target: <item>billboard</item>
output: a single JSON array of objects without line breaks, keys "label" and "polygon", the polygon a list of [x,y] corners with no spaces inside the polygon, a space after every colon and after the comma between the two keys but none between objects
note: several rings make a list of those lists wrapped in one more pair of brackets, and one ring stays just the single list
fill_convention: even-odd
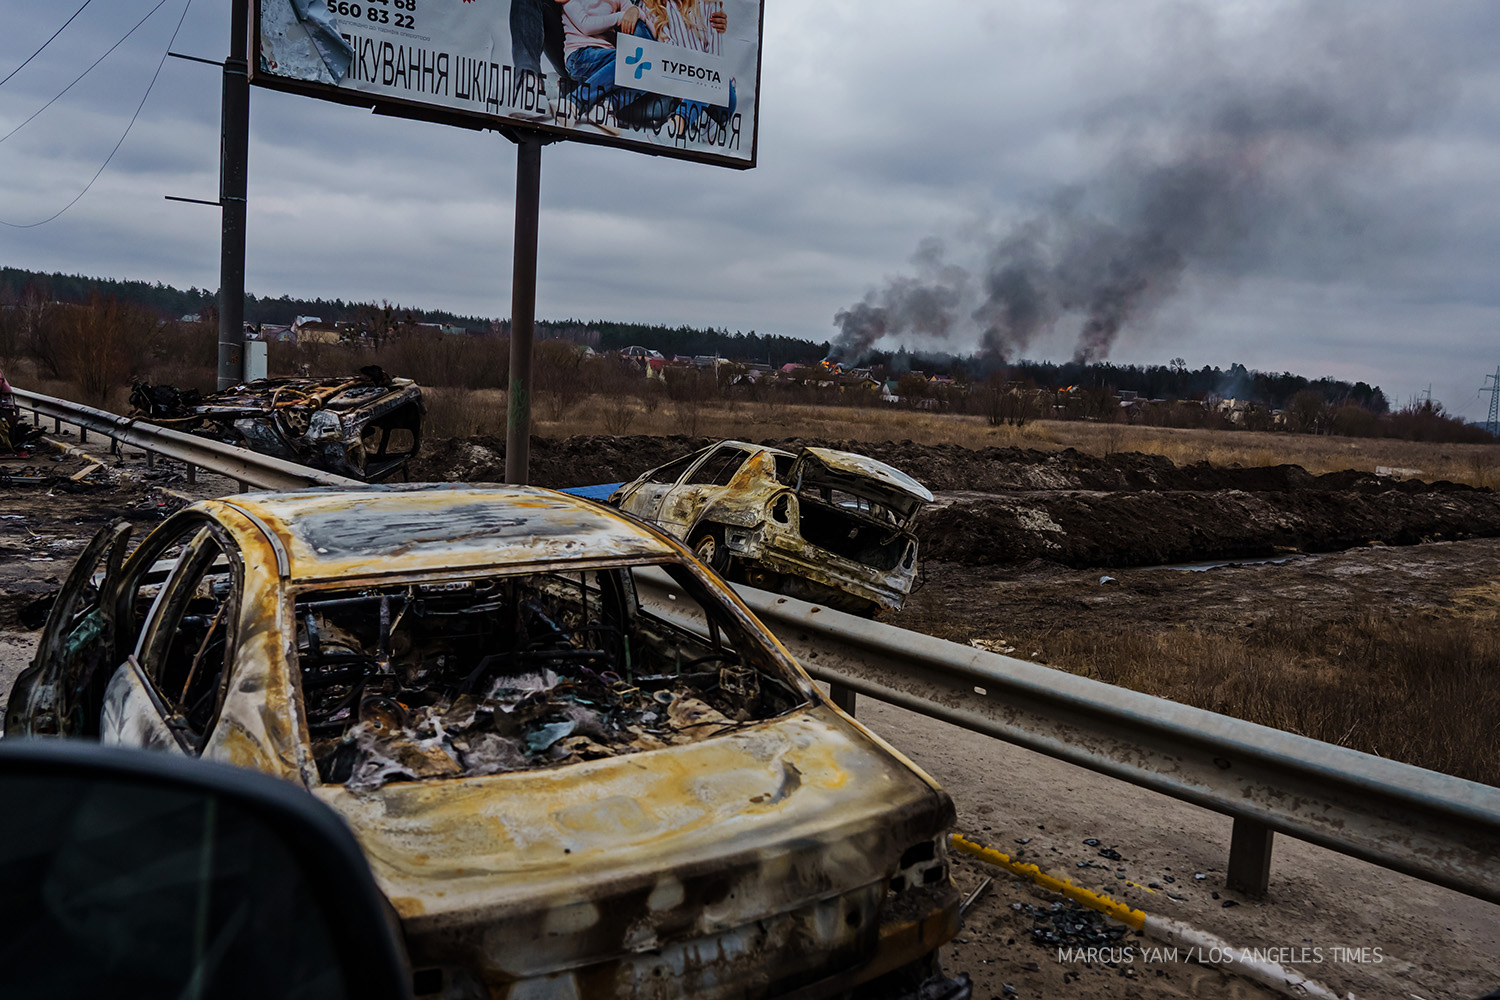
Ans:
[{"label": "billboard", "polygon": [[755,166],[764,0],[252,0],[251,83],[375,109],[379,112],[480,128],[524,127],[571,139],[741,168]]}]

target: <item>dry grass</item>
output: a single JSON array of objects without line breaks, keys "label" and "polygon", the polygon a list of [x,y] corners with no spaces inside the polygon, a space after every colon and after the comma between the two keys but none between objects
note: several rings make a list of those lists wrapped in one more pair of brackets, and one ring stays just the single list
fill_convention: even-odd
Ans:
[{"label": "dry grass", "polygon": [[507,412],[506,393],[500,390],[474,390],[427,388],[422,391],[427,412],[424,434],[430,438],[469,437],[483,435],[504,437],[506,432]]},{"label": "dry grass", "polygon": [[1101,644],[1097,633],[1064,631],[1039,642],[1050,665],[1212,711],[1492,785],[1500,785],[1500,760],[1493,751],[1500,736],[1500,689],[1493,681],[1500,668],[1500,638],[1491,619],[1432,617],[1405,618],[1367,613],[1341,624],[1303,622],[1294,607],[1286,607],[1249,634],[1226,635],[1186,629],[1130,631]]}]

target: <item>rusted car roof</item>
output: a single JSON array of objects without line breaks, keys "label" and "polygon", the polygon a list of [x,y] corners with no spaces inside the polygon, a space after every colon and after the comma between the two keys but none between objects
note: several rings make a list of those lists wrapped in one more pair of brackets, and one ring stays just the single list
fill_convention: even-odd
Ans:
[{"label": "rusted car roof", "polygon": [[236,496],[224,502],[259,521],[279,543],[288,562],[283,574],[298,580],[324,580],[391,573],[398,556],[400,573],[501,565],[541,564],[559,560],[651,559],[672,557],[675,550],[642,524],[596,504],[550,490],[531,487],[446,488],[417,484],[356,491],[313,490],[295,493],[265,493]]}]

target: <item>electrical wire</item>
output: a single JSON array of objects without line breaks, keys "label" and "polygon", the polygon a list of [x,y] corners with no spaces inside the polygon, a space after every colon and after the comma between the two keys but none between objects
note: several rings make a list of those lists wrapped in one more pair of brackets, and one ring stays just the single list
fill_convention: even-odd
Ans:
[{"label": "electrical wire", "polygon": [[29,117],[0,138],[1,144],[36,118],[67,93],[90,72],[122,44],[158,10],[165,4],[167,0],[158,0],[157,4],[120,39],[92,63],[59,93]]},{"label": "electrical wire", "polygon": [[[187,0],[182,13],[150,82],[131,118],[120,138],[99,168],[84,188],[70,201],[55,213],[47,218],[30,224],[17,224],[0,218],[0,224],[11,228],[24,229],[35,228],[48,223],[59,217],[73,206],[90,190],[92,186],[107,167],[128,136],[152,91],[167,57],[184,22],[187,13],[191,6],[192,0]],[[167,0],[161,0],[156,7],[131,30],[132,34],[141,23],[164,4]],[[121,43],[116,43],[116,47]],[[110,51],[113,51],[113,46]]]},{"label": "electrical wire", "polygon": [[19,65],[2,79],[0,79],[0,86],[2,86],[36,57],[93,1],[85,0],[83,4],[36,50]]}]

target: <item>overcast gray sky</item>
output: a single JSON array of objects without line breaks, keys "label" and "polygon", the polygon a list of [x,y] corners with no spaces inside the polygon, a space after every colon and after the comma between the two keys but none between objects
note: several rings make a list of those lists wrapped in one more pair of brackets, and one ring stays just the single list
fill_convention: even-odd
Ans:
[{"label": "overcast gray sky", "polygon": [[[985,338],[1014,357],[1066,360],[1082,349],[1121,362],[1211,364],[1373,381],[1396,403],[1428,388],[1453,411],[1484,417],[1479,385],[1500,363],[1500,198],[1500,15],[1486,2],[1159,0],[876,3],[767,3],[758,168],[745,172],[566,142],[544,150],[538,316],[704,325],[832,340],[842,333],[834,318],[862,304],[887,310],[884,345],[971,351]],[[370,116],[368,112],[258,89],[252,91],[247,286],[250,292],[381,300],[497,317],[508,314],[515,148],[496,134]],[[89,192],[57,220],[31,229],[0,227],[0,264],[217,288],[218,218],[215,209],[163,201],[163,194],[216,197],[219,71],[169,59],[129,138]],[[81,191],[121,136],[183,11],[184,0],[170,0],[73,90],[0,145],[0,221],[28,224],[51,215]],[[43,54],[0,88],[0,135],[20,124],[149,11],[158,0],[95,2]],[[82,1],[10,0],[0,41],[0,78],[32,52]],[[198,0],[188,10],[175,50],[218,59],[228,50],[227,3]]]}]

